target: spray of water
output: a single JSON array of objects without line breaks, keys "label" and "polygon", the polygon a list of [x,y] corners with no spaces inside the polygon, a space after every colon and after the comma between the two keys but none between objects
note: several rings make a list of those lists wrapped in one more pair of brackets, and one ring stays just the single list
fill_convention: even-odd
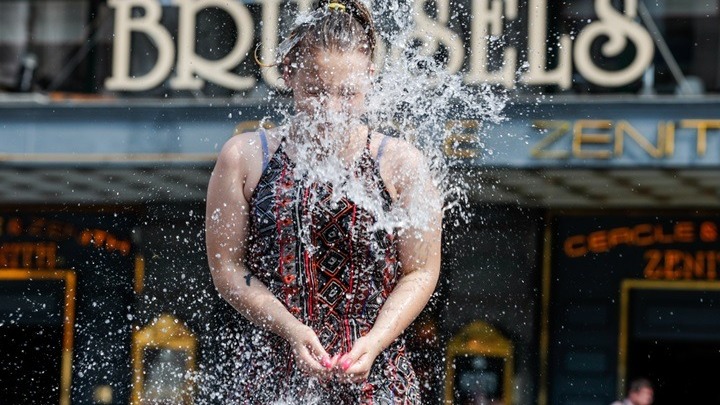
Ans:
[{"label": "spray of water", "polygon": [[[417,33],[413,25],[412,2],[396,0],[374,4],[373,13],[378,21],[380,40],[389,48],[371,92],[367,96],[367,110],[364,115],[366,123],[371,129],[405,141],[409,148],[417,148],[424,156],[428,172],[412,174],[417,180],[410,191],[415,196],[412,207],[394,205],[389,213],[384,211],[378,195],[362,186],[352,174],[353,167],[332,152],[346,147],[346,137],[338,136],[318,137],[317,127],[332,126],[336,134],[346,132],[358,124],[349,116],[342,114],[324,114],[311,117],[294,114],[289,107],[278,108],[277,113],[298,129],[295,135],[286,134],[296,155],[297,175],[310,181],[332,184],[335,200],[345,195],[378,218],[377,227],[385,229],[423,228],[430,222],[427,213],[432,212],[433,201],[424,193],[421,178],[431,178],[443,201],[443,211],[456,214],[464,220],[469,219],[470,213],[462,209],[466,204],[470,185],[459,176],[453,176],[453,167],[459,162],[445,154],[448,137],[462,129],[459,121],[448,118],[461,115],[486,123],[497,123],[503,120],[502,112],[507,97],[488,86],[471,88],[463,84],[462,76],[447,71],[443,59],[428,51],[428,47],[417,43]],[[305,23],[318,18],[317,13],[299,14],[294,24]],[[318,106],[317,111],[326,111]]]},{"label": "spray of water", "polygon": [[[502,113],[506,97],[490,87],[471,88],[464,85],[461,76],[447,71],[443,60],[418,41],[412,18],[412,2],[394,0],[374,3],[373,10],[380,33],[380,39],[389,49],[366,101],[366,110],[361,118],[339,112],[308,115],[293,112],[290,107],[278,107],[277,114],[285,118],[278,135],[287,141],[287,150],[294,163],[296,180],[311,184],[330,184],[334,202],[346,197],[370,213],[376,220],[376,228],[388,231],[426,228],[431,220],[430,215],[441,203],[443,211],[468,221],[470,213],[463,210],[467,204],[469,186],[461,176],[454,176],[454,168],[459,162],[446,155],[445,150],[449,135],[460,131],[459,125],[447,125],[449,117],[471,117],[485,123],[497,123],[503,120]],[[388,211],[383,205],[380,193],[357,177],[353,160],[334,153],[348,147],[350,137],[323,136],[323,128],[334,128],[333,133],[348,133],[362,123],[375,131],[397,138],[407,148],[419,151],[425,163],[419,172],[405,174],[415,180],[406,192],[414,196],[408,205],[395,204]],[[215,344],[222,346],[224,355],[212,368],[202,368],[193,375],[203,397],[211,401],[230,398],[246,379],[259,377],[236,375],[249,363],[254,364],[262,378],[270,378],[261,371],[283,359],[271,358],[263,350],[263,340],[271,338],[262,334],[247,334],[240,330],[227,330],[214,336]],[[307,389],[303,397],[291,396],[274,403],[281,404],[315,403],[320,400],[312,395],[313,389]],[[260,402],[269,403],[279,397],[277,392],[254,393]],[[428,178],[439,192],[441,202],[425,189]],[[295,23],[312,21],[314,15],[300,14]],[[308,229],[300,229],[300,235],[309,247]],[[320,106],[315,106],[314,111],[326,111]],[[228,381],[234,381],[232,386],[223,385]]]}]

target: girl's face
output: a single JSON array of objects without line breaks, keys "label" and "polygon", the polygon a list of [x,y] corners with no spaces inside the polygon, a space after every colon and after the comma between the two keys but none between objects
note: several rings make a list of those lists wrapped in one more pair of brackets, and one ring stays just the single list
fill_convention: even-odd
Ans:
[{"label": "girl's face", "polygon": [[329,125],[358,117],[365,111],[365,96],[371,87],[373,68],[369,57],[361,52],[340,53],[323,50],[319,50],[297,60],[294,69],[294,74],[286,76],[286,82],[293,91],[296,112],[306,114],[317,124],[324,129]]}]

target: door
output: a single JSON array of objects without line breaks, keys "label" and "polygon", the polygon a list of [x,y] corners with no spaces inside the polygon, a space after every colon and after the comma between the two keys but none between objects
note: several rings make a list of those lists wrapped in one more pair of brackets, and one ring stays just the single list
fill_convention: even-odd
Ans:
[{"label": "door", "polygon": [[706,282],[675,284],[671,282],[646,284],[657,288],[636,288],[629,292],[629,320],[627,350],[627,381],[640,377],[648,378],[655,386],[655,405],[694,404],[720,404],[720,391],[717,386],[720,378],[720,332],[720,293],[718,283]]},{"label": "door", "polygon": [[71,271],[23,270],[0,269],[0,353],[0,403],[17,404],[27,403],[58,404],[69,404],[69,394],[71,367],[74,316],[75,274]]}]

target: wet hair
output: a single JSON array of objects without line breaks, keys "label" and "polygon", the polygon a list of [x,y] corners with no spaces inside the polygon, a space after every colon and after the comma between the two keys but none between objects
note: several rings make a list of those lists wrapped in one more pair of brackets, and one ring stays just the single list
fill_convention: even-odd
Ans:
[{"label": "wet hair", "polygon": [[376,47],[375,28],[370,11],[360,0],[320,0],[315,4],[314,11],[300,21],[291,31],[289,35],[278,47],[277,64],[284,67],[288,67],[302,55],[321,50],[343,53],[355,51],[359,51],[366,55],[372,60]]},{"label": "wet hair", "polygon": [[653,385],[652,384],[648,379],[644,378],[638,378],[633,380],[632,380],[629,385],[628,393],[638,392],[644,388],[653,389]]}]

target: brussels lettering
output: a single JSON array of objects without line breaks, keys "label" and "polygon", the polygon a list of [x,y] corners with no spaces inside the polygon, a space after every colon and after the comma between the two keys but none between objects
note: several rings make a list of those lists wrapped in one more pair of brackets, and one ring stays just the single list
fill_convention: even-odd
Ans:
[{"label": "brussels lettering", "polygon": [[[435,13],[428,15],[424,0],[414,0],[415,27],[410,39],[424,43],[427,52],[434,53],[443,48],[447,55],[446,69],[452,73],[460,72],[468,55],[467,70],[461,73],[467,85],[498,84],[510,89],[518,83],[529,85],[556,85],[564,90],[571,87],[573,68],[589,82],[606,87],[619,87],[637,80],[652,62],[654,51],[653,37],[635,20],[637,13],[637,0],[625,0],[623,10],[614,9],[611,0],[595,0],[594,7],[597,19],[583,28],[573,41],[567,33],[552,39],[547,27],[547,0],[529,0],[527,20],[528,38],[527,61],[518,61],[519,49],[509,45],[502,49],[502,66],[496,70],[488,71],[490,38],[503,38],[505,24],[519,18],[518,0],[473,0],[468,7],[471,17],[469,44],[464,44],[459,33],[449,27],[451,4],[449,0],[435,1]],[[251,55],[255,38],[253,17],[243,2],[222,0],[170,0],[178,8],[179,20],[177,44],[161,22],[164,0],[109,0],[108,4],[114,11],[114,34],[112,74],[105,83],[108,90],[141,91],[160,86],[174,70],[169,86],[174,89],[197,90],[209,81],[234,90],[248,90],[256,85],[255,77],[239,75],[232,70]],[[237,41],[231,51],[221,59],[209,60],[195,54],[197,14],[210,7],[224,11],[231,17],[238,31]],[[273,60],[273,53],[279,41],[278,17],[283,0],[258,0],[262,6],[259,56],[264,60]],[[153,42],[157,50],[157,58],[150,71],[139,76],[130,73],[131,37],[133,33],[144,35]],[[600,49],[604,58],[618,57],[622,51],[632,45],[637,50],[634,57],[623,69],[608,71],[594,63],[591,47],[595,40],[608,39]],[[380,43],[377,54],[378,62],[386,57],[395,58],[402,55],[399,48]],[[275,86],[280,75],[277,68],[260,69],[263,80],[270,86]],[[557,61],[553,68],[548,65],[548,47],[557,49]],[[311,0],[296,0],[298,11],[309,10]],[[527,66],[522,73],[517,72],[520,65]],[[137,8],[143,12],[133,15]]]}]

